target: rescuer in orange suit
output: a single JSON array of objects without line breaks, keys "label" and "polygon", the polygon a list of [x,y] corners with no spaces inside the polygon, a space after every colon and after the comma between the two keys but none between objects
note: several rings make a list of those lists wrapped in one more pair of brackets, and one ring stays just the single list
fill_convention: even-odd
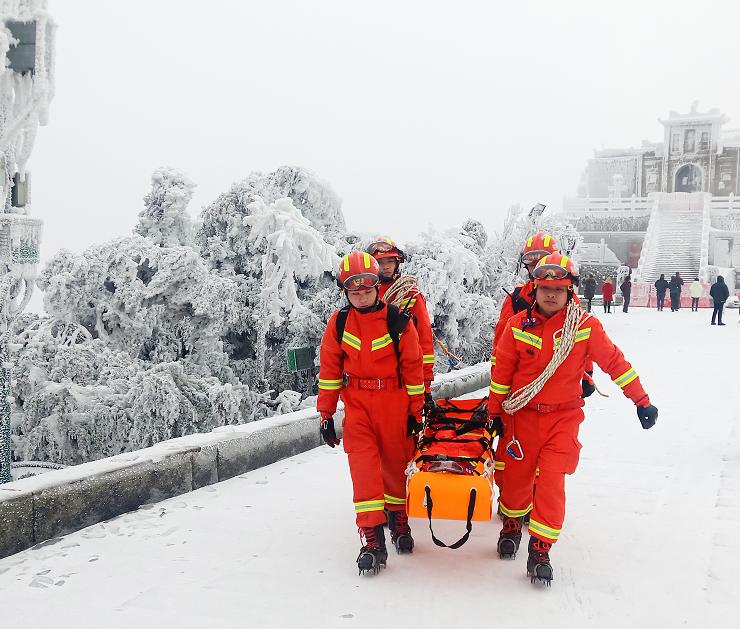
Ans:
[{"label": "rescuer in orange suit", "polygon": [[[523,516],[531,511],[529,552],[527,571],[532,580],[550,584],[553,575],[548,552],[560,535],[565,513],[565,474],[572,474],[577,466],[581,446],[577,440],[580,423],[584,420],[581,379],[587,359],[593,359],[636,405],[638,417],[644,429],[652,428],[659,412],[650,402],[637,374],[618,348],[613,344],[596,318],[583,310],[574,298],[574,288],[578,275],[577,268],[567,256],[555,253],[542,258],[533,271],[536,293],[535,304],[530,313],[524,311],[509,319],[497,346],[496,364],[492,368],[488,413],[495,419],[502,411],[511,413],[506,439],[508,452],[499,507],[505,517],[498,543],[498,552],[501,558],[513,558],[519,548]],[[533,484],[538,467],[537,492],[533,496]]]},{"label": "rescuer in orange suit", "polygon": [[[340,395],[344,403],[345,411],[343,439],[352,478],[356,521],[364,544],[357,559],[359,573],[376,572],[386,564],[387,556],[383,526],[386,521],[385,509],[393,516],[389,524],[392,542],[399,553],[412,553],[413,542],[406,512],[405,467],[413,457],[415,446],[413,436],[418,433],[424,401],[424,386],[422,360],[417,333],[411,318],[392,306],[380,301],[378,295],[379,269],[377,261],[366,252],[353,251],[340,262],[338,281],[347,296],[350,305],[331,315],[322,340],[320,354],[319,390],[317,409],[321,415],[320,435],[331,448],[339,444],[333,418]],[[344,320],[341,333],[338,321]]]},{"label": "rescuer in orange suit", "polygon": [[[529,279],[523,283],[518,283],[512,292],[504,299],[498,321],[494,329],[493,348],[491,359],[492,367],[496,362],[496,347],[509,319],[514,315],[524,310],[531,309],[534,302],[535,289],[532,272],[541,258],[558,251],[556,239],[551,235],[541,232],[537,232],[525,241],[520,256],[520,264],[526,268]],[[499,438],[496,449],[494,478],[500,492],[502,485],[502,474],[505,467],[505,439]],[[593,371],[592,360],[587,360],[581,382],[583,398],[589,397],[596,389],[592,379]],[[505,436],[508,417],[504,412],[501,417]],[[573,296],[575,300],[579,301],[574,291]]]},{"label": "rescuer in orange suit", "polygon": [[[503,302],[497,323],[494,329],[491,360],[492,368],[496,363],[496,348],[499,341],[509,319],[515,314],[532,307],[535,289],[532,279],[532,271],[541,258],[558,250],[556,240],[553,236],[542,232],[538,232],[532,236],[528,237],[523,246],[520,255],[520,263],[527,271],[529,278],[526,282],[517,283],[512,292],[508,293]],[[502,477],[505,466],[505,440],[500,437],[496,446],[494,479],[500,493],[502,485]],[[507,435],[508,415],[502,412],[503,435]]]},{"label": "rescuer in orange suit", "polygon": [[[402,310],[408,310],[412,315],[418,335],[423,360],[425,393],[425,411],[430,411],[434,406],[431,395],[431,384],[434,378],[434,371],[435,357],[432,327],[425,298],[413,281],[408,290],[403,290],[397,306]],[[407,260],[403,251],[398,248],[394,241],[388,238],[380,237],[370,244],[367,250],[378,262],[380,270],[379,298],[384,301],[389,290],[401,276],[400,265]]]}]

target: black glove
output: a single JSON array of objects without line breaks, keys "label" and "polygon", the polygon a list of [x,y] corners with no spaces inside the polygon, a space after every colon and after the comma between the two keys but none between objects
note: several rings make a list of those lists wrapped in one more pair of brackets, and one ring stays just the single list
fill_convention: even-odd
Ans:
[{"label": "black glove", "polygon": [[409,437],[415,437],[422,431],[424,426],[423,422],[419,421],[415,415],[409,414],[407,420],[407,428],[406,435]]},{"label": "black glove", "polygon": [[333,448],[338,445],[339,445],[340,441],[336,434],[333,416],[326,415],[322,415],[320,425],[320,436],[326,444]]},{"label": "black glove", "polygon": [[489,416],[487,428],[492,435],[495,433],[500,439],[504,439],[504,429],[502,420],[500,416],[496,415]]},{"label": "black glove", "polygon": [[655,425],[658,415],[658,409],[651,404],[647,406],[638,406],[636,410],[643,429],[648,429]]},{"label": "black glove", "polygon": [[425,417],[429,417],[433,415],[436,410],[436,405],[431,393],[432,392],[424,392],[424,402],[423,413]]},{"label": "black glove", "polygon": [[[592,379],[584,377],[581,382],[582,388],[582,393],[581,398],[587,398],[595,392],[596,388],[594,383]],[[587,371],[588,376],[592,376],[594,371]]]}]

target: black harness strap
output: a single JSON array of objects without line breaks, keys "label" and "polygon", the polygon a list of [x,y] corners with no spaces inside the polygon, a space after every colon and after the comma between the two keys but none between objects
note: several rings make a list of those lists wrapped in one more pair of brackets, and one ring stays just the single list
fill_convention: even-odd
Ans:
[{"label": "black harness strap", "polygon": [[[386,322],[388,331],[392,341],[397,360],[398,388],[403,388],[403,384],[400,367],[400,336],[406,328],[411,317],[411,315],[406,308],[402,311],[396,306],[392,304],[386,304]],[[340,309],[335,321],[337,338],[341,346],[341,343],[351,306],[347,305]]]},{"label": "black harness strap", "polygon": [[477,491],[475,488],[471,488],[467,515],[466,532],[459,540],[452,544],[448,545],[443,542],[436,537],[433,531],[432,522],[433,503],[430,486],[426,484],[425,488],[427,515],[428,515],[430,532],[433,540],[436,545],[452,549],[457,549],[466,543],[472,530],[472,519],[475,507]]}]

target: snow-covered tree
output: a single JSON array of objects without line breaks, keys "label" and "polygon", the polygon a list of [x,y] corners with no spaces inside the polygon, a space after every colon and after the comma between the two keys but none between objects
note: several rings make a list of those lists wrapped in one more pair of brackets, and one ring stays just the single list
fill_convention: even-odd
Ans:
[{"label": "snow-covered tree", "polygon": [[435,333],[455,354],[460,355],[468,362],[484,361],[490,354],[490,327],[495,319],[496,303],[489,295],[480,293],[477,288],[484,275],[484,261],[477,242],[459,231],[453,229],[444,231],[431,230],[423,233],[420,240],[409,245],[410,261],[404,266],[404,272],[415,276],[420,288],[425,295]]},{"label": "snow-covered tree", "polygon": [[261,281],[260,304],[257,310],[257,373],[263,378],[265,371],[266,338],[269,327],[280,325],[287,314],[300,306],[296,283],[319,277],[337,266],[338,260],[333,246],[326,243],[320,234],[293,204],[290,198],[279,199],[269,206],[259,196],[249,205],[250,215],[243,218],[244,224],[249,227],[248,242],[261,253]]},{"label": "snow-covered tree", "polygon": [[152,174],[152,189],[144,198],[145,206],[139,215],[139,221],[133,232],[151,238],[157,245],[165,247],[191,244],[193,235],[192,221],[187,213],[187,207],[192,197],[195,185],[182,171],[172,168],[159,168]]},{"label": "snow-covered tree", "polygon": [[[341,233],[345,222],[340,209],[341,201],[328,184],[306,169],[290,167],[283,167],[269,174],[253,173],[243,181],[234,185],[203,210],[196,240],[205,261],[216,274],[233,279],[238,285],[243,307],[240,319],[228,326],[223,338],[231,366],[243,381],[256,384],[263,378],[261,366],[257,367],[257,352],[258,338],[256,322],[260,316],[263,272],[262,263],[264,252],[250,236],[251,228],[245,218],[251,216],[254,207],[269,206],[280,199],[289,198],[300,213],[322,237],[326,244],[335,244],[339,253],[346,251],[349,243],[357,240],[357,236]],[[321,320],[326,302],[339,303],[340,296],[329,275],[324,276],[295,281],[300,305],[286,311],[279,325],[271,325],[266,331],[265,376],[273,388],[290,386],[296,379],[285,370],[285,349],[292,345],[318,346],[326,320]],[[323,295],[314,306],[313,301],[318,294]]]}]

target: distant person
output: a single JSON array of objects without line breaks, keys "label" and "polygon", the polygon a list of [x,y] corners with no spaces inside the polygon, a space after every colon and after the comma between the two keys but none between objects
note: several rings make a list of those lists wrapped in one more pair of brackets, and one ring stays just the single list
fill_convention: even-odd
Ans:
[{"label": "distant person", "polygon": [[657,301],[657,310],[662,311],[664,307],[665,294],[669,287],[669,282],[665,278],[664,274],[661,274],[659,279],[655,283],[654,285],[656,289]]},{"label": "distant person", "polygon": [[610,278],[606,278],[601,287],[603,304],[605,313],[611,313],[611,306],[613,301],[614,295],[614,287],[612,283]]},{"label": "distant person", "polygon": [[718,276],[716,282],[710,287],[710,296],[713,298],[714,308],[711,321],[711,325],[725,325],[722,321],[723,308],[725,303],[729,297],[729,290],[723,276]]},{"label": "distant person", "polygon": [[620,290],[623,296],[624,303],[623,304],[623,312],[627,314],[630,301],[631,293],[631,276],[628,274],[620,286]]},{"label": "distant person", "polygon": [[683,279],[680,276],[679,272],[676,272],[669,282],[669,289],[671,304],[671,311],[678,311],[680,307],[681,289],[684,283]]},{"label": "distant person", "polygon": [[703,292],[703,288],[699,278],[695,278],[695,280],[691,283],[690,288],[690,294],[692,299],[691,308],[692,312],[698,312],[699,300]]},{"label": "distant person", "polygon": [[592,301],[595,295],[596,291],[596,281],[592,274],[587,274],[586,278],[585,278],[583,283],[584,291],[584,297],[587,303],[587,312],[591,312],[592,305]]}]

